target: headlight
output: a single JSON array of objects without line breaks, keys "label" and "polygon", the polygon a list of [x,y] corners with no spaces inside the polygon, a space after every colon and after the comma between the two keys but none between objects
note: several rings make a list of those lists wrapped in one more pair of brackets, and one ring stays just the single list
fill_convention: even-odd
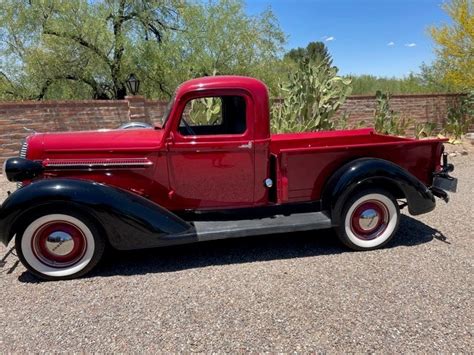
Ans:
[{"label": "headlight", "polygon": [[9,181],[16,182],[21,182],[25,180],[29,180],[33,179],[39,175],[43,172],[44,168],[41,162],[28,160],[28,159],[16,157],[7,159],[5,168],[5,172],[7,177]]}]

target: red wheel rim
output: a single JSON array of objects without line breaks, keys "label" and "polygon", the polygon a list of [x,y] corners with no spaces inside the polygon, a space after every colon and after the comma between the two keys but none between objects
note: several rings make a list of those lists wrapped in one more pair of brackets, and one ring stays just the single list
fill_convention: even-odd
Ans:
[{"label": "red wheel rim", "polygon": [[31,241],[33,253],[43,264],[57,268],[64,267],[68,267],[78,262],[84,255],[87,248],[87,240],[80,228],[68,222],[62,221],[53,221],[45,224],[38,228],[34,234]]},{"label": "red wheel rim", "polygon": [[389,214],[388,209],[383,203],[377,200],[369,200],[363,202],[356,207],[352,213],[350,218],[351,230],[357,238],[364,240],[372,240],[383,234],[387,227]]}]

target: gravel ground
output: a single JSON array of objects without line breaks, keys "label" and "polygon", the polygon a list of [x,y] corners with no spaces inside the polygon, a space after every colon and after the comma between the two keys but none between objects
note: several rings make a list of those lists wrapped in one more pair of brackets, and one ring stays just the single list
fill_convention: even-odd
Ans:
[{"label": "gravel ground", "polygon": [[[163,249],[114,254],[104,261],[92,275],[84,279],[60,282],[37,282],[18,262],[14,255],[8,254],[0,273],[0,353],[29,351],[106,352],[196,351],[207,352],[249,351],[414,352],[469,352],[474,349],[473,332],[473,285],[474,153],[459,155],[451,159],[458,167],[453,175],[460,178],[458,192],[447,206],[441,201],[434,212],[415,219],[404,215],[398,236],[386,249],[370,252],[350,252],[340,246],[332,232],[305,233],[221,241]],[[0,248],[0,261],[14,245]],[[9,186],[5,182],[0,184],[2,197]]]}]

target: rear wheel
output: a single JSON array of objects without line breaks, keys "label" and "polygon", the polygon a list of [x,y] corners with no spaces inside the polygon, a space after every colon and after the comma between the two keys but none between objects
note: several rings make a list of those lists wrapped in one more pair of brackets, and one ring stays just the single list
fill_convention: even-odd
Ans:
[{"label": "rear wheel", "polygon": [[74,211],[57,211],[35,213],[25,220],[25,228],[16,234],[16,248],[19,258],[28,270],[38,277],[48,280],[70,279],[82,276],[91,270],[100,260],[104,251],[105,243],[94,223],[86,217]]},{"label": "rear wheel", "polygon": [[338,235],[341,241],[347,246],[355,250],[370,250],[382,247],[391,240],[398,230],[400,215],[399,207],[395,198],[387,191],[380,189],[364,189],[346,201],[342,210],[341,223],[336,229]]}]

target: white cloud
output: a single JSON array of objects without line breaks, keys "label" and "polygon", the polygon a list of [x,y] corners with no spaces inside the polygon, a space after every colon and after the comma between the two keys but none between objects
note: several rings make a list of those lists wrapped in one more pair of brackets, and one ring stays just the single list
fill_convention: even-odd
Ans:
[{"label": "white cloud", "polygon": [[416,43],[408,43],[404,45],[407,47],[416,47]]},{"label": "white cloud", "polygon": [[324,36],[326,37],[322,37],[324,38],[326,42],[333,41],[335,40],[335,37],[331,36]]},{"label": "white cloud", "polygon": [[387,43],[387,46],[395,46],[395,42],[391,41]]}]

